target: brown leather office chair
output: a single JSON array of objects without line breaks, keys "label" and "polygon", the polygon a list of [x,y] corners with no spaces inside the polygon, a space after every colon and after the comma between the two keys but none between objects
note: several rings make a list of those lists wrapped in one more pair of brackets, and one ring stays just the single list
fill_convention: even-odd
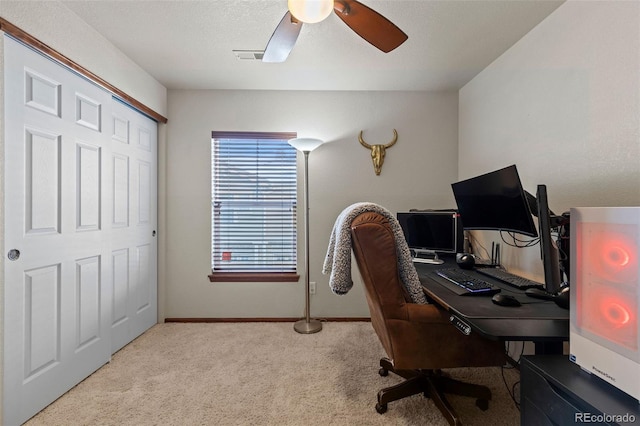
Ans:
[{"label": "brown leather office chair", "polygon": [[461,424],[452,407],[445,397],[445,393],[474,397],[479,408],[486,410],[492,394],[487,387],[458,381],[444,375],[440,370],[445,368],[494,366],[503,365],[506,360],[503,343],[482,338],[476,334],[464,335],[449,322],[449,313],[434,304],[419,304],[411,303],[406,290],[399,277],[394,235],[388,221],[383,215],[373,212],[365,212],[357,216],[351,223],[352,247],[364,286],[373,326],[389,358],[381,358],[379,374],[384,377],[391,371],[407,380],[379,391],[376,409],[381,414],[387,411],[387,403],[409,396],[421,393],[431,398],[452,426]]}]

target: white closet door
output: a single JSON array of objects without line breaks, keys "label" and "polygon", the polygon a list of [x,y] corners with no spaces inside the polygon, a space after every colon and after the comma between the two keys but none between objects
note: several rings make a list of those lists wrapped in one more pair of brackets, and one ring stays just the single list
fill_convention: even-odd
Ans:
[{"label": "white closet door", "polygon": [[112,102],[109,94],[5,36],[5,240],[4,349],[4,423],[8,425],[20,424],[110,359],[109,317],[111,293],[106,273],[109,251],[101,242],[110,239],[104,221],[106,206],[102,173],[105,157],[109,155],[109,138],[103,130],[103,116]]},{"label": "white closet door", "polygon": [[[134,338],[156,322],[156,238],[152,236],[156,225],[156,125],[146,118],[113,100],[110,94],[72,72],[5,36],[4,78],[5,82],[5,228],[4,343],[4,383],[3,424],[16,425],[25,421],[108,361],[112,352]],[[128,125],[133,134],[125,149],[116,136],[121,130],[114,117],[129,116]],[[126,323],[127,334],[120,332],[117,325]]]},{"label": "white closet door", "polygon": [[133,110],[124,104],[114,101],[111,123],[112,152],[110,161],[111,167],[109,180],[113,194],[113,202],[110,215],[112,230],[111,258],[113,282],[113,308],[111,321],[112,333],[112,352],[116,351],[139,335],[157,322],[157,240],[156,236],[157,214],[157,124],[152,120]]}]

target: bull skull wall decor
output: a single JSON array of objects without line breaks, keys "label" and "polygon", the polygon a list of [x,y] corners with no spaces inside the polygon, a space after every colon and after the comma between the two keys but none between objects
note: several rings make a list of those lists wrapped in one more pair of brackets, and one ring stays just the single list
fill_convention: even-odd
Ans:
[{"label": "bull skull wall decor", "polygon": [[381,170],[384,160],[386,153],[386,149],[394,145],[397,141],[398,135],[396,129],[393,129],[394,136],[392,141],[391,141],[385,145],[381,144],[375,145],[370,145],[365,142],[363,138],[363,131],[361,131],[358,137],[360,144],[371,151],[371,157],[373,162],[374,170],[376,175],[380,175]]}]

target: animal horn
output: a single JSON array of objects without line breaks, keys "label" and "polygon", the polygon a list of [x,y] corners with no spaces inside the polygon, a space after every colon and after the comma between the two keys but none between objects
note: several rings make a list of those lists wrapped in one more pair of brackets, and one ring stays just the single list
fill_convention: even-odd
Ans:
[{"label": "animal horn", "polygon": [[393,129],[394,137],[392,141],[385,145],[385,148],[389,148],[394,145],[397,141],[398,139],[398,135],[396,129]]},{"label": "animal horn", "polygon": [[362,145],[366,148],[371,150],[372,148],[372,146],[366,143],[363,138],[363,131],[361,131],[358,138],[361,145]]}]

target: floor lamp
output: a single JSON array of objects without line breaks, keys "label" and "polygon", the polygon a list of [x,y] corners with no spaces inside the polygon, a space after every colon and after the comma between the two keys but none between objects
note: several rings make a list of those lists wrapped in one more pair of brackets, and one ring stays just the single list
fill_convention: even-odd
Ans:
[{"label": "floor lamp", "polygon": [[296,138],[288,141],[290,145],[304,154],[304,213],[305,229],[304,233],[305,249],[305,318],[298,321],[294,324],[294,330],[299,333],[308,334],[319,332],[322,328],[322,323],[318,320],[310,318],[310,286],[309,263],[309,201],[308,178],[308,157],[310,152],[322,144],[323,140],[307,138]]}]

